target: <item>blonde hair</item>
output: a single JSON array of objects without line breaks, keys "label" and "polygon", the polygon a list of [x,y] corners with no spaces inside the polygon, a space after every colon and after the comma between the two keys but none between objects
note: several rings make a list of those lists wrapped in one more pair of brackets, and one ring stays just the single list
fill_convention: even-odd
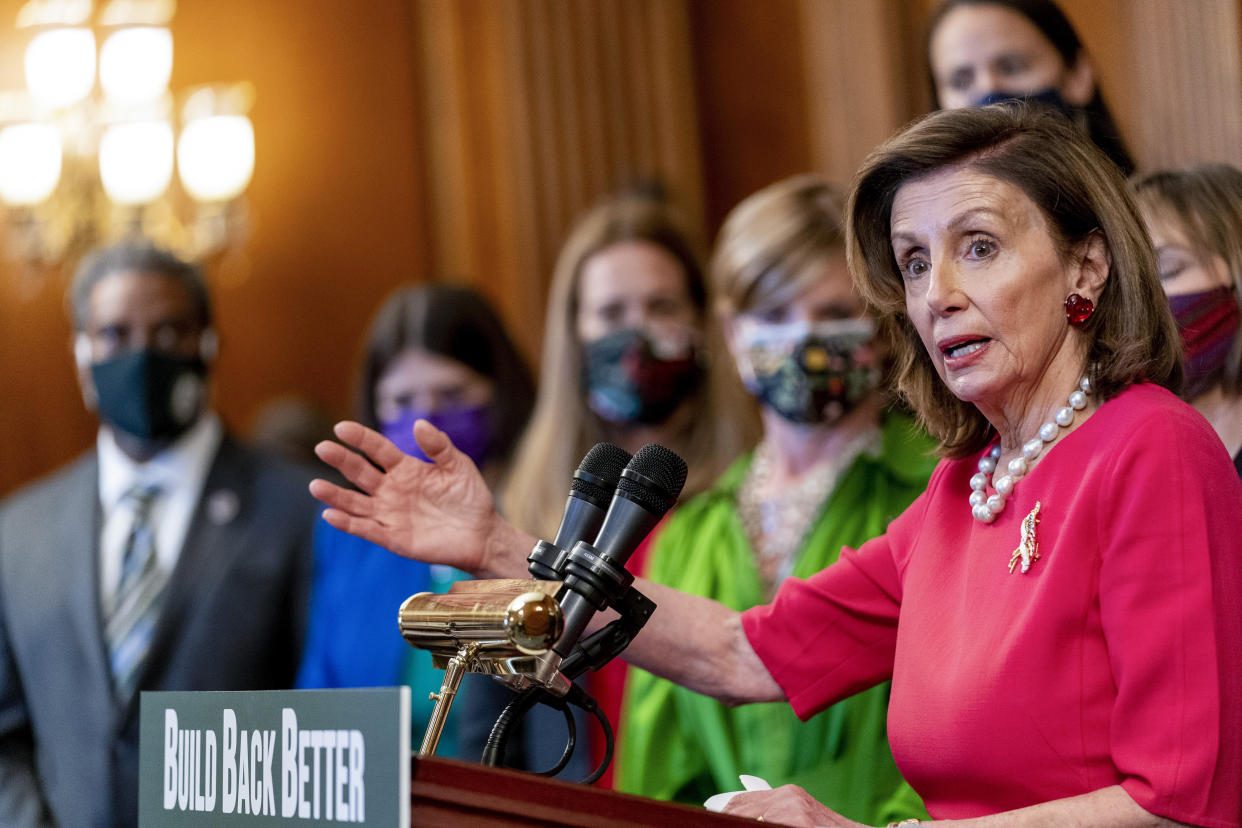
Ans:
[{"label": "blonde hair", "polygon": [[[1227,164],[1209,163],[1178,170],[1159,171],[1131,179],[1131,187],[1140,205],[1180,227],[1188,241],[1198,249],[1194,252],[1201,260],[1215,254],[1224,259],[1237,302],[1242,306],[1242,171]],[[1231,395],[1242,393],[1242,335],[1236,336],[1227,356],[1221,383],[1224,390]]]},{"label": "blonde hair", "polygon": [[817,175],[804,174],[782,180],[747,197],[729,213],[722,227],[710,266],[711,289],[716,310],[725,314],[762,313],[793,301],[823,279],[823,263],[835,252],[844,253],[844,233],[841,198],[831,185]]},{"label": "blonde hair", "polygon": [[706,308],[706,294],[699,254],[675,211],[662,201],[631,195],[607,200],[585,213],[570,232],[556,263],[548,303],[538,393],[531,424],[520,441],[500,505],[508,520],[526,531],[550,539],[558,526],[572,473],[589,447],[606,439],[604,423],[589,409],[582,383],[581,345],[576,334],[580,274],[585,261],[606,248],[625,241],[642,241],[661,247],[681,264],[688,292],[704,328],[704,351],[709,361],[704,381],[689,400],[694,412],[686,428],[667,446],[686,459],[690,472],[681,497],[688,498],[708,488],[731,460],[752,444],[757,428],[729,360],[714,358],[727,353],[718,330]]},{"label": "blonde hair", "polygon": [[1107,400],[1136,382],[1149,381],[1179,391],[1182,379],[1180,339],[1158,279],[1154,253],[1136,206],[1116,166],[1080,131],[1058,113],[1022,106],[996,105],[933,113],[918,120],[872,152],[857,173],[846,207],[848,257],[858,293],[879,313],[881,332],[889,339],[896,365],[897,389],[915,411],[926,430],[940,440],[941,455],[959,458],[981,450],[991,438],[992,427],[975,406],[957,399],[942,382],[905,309],[904,281],[896,266],[889,236],[893,201],[902,185],[948,167],[963,166],[1017,186],[1042,211],[1063,260],[1095,234],[1105,242],[1110,272],[1091,319],[1080,329],[1088,347],[1084,366],[1097,393]]}]

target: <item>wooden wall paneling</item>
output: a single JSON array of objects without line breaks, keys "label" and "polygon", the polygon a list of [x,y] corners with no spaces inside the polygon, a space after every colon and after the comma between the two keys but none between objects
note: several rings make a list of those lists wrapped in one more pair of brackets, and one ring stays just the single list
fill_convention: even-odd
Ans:
[{"label": "wooden wall paneling", "polygon": [[499,85],[499,94],[503,105],[506,130],[502,144],[508,151],[504,163],[508,165],[496,198],[508,214],[498,227],[498,232],[511,256],[509,266],[495,274],[506,286],[496,301],[502,312],[507,312],[510,329],[515,331],[531,365],[537,367],[546,300],[546,282],[542,275],[548,266],[544,257],[546,246],[539,233],[539,178],[532,165],[518,161],[534,157],[537,151],[535,137],[527,126],[533,117],[532,101],[527,94],[513,94],[512,84],[530,78],[532,70],[532,55],[522,47],[523,39],[500,33],[520,31],[523,24],[520,6],[508,1],[503,8],[504,20],[497,37],[497,47],[504,56],[504,77],[511,79],[508,85]]},{"label": "wooden wall paneling", "polygon": [[590,197],[587,193],[588,165],[597,161],[598,147],[588,145],[588,138],[585,133],[583,112],[589,77],[589,67],[593,65],[586,53],[594,44],[580,41],[575,30],[575,19],[579,14],[585,17],[588,11],[583,4],[564,4],[556,0],[543,0],[550,8],[551,29],[554,45],[550,75],[552,79],[563,150],[560,178],[564,204],[582,203]]},{"label": "wooden wall paneling", "polygon": [[631,121],[635,115],[624,102],[626,68],[622,42],[618,35],[622,25],[622,8],[615,4],[605,4],[598,9],[598,21],[603,30],[613,35],[599,39],[595,45],[597,70],[599,74],[599,94],[592,97],[597,109],[601,135],[600,146],[604,149],[610,165],[605,180],[598,183],[601,190],[605,188],[607,180],[627,175],[625,168],[630,152]]},{"label": "wooden wall paneling", "polygon": [[[671,185],[681,185],[674,193],[685,206],[693,223],[700,227],[705,216],[702,192],[703,170],[701,156],[702,139],[696,114],[697,110],[693,83],[693,63],[690,52],[691,37],[689,11],[685,4],[668,4],[662,14],[649,15],[652,40],[666,58],[652,62],[654,105],[660,116],[653,125],[657,145],[654,155],[658,169],[668,170]],[[659,0],[647,0],[653,4]]]},{"label": "wooden wall paneling", "polygon": [[513,94],[513,84],[527,84],[535,72],[535,55],[524,45],[526,38],[513,32],[523,33],[526,24],[522,8],[517,2],[505,2],[503,31],[512,33],[501,39],[505,56],[506,75],[510,80],[505,96],[505,122],[510,126],[505,144],[509,149],[507,189],[502,194],[504,207],[511,213],[502,230],[513,255],[512,268],[499,274],[507,285],[501,309],[509,311],[511,324],[520,323],[521,341],[532,366],[537,367],[546,304],[548,263],[545,252],[554,241],[548,239],[547,221],[541,214],[541,192],[543,183],[534,165],[520,161],[537,157],[542,150],[537,132],[529,128],[539,110],[530,94]]},{"label": "wooden wall paneling", "polygon": [[1222,161],[1242,166],[1242,49],[1238,0],[1199,0],[1193,4],[1176,0],[1148,0],[1127,5],[1120,28],[1131,43],[1129,75],[1136,90],[1141,90],[1140,107],[1129,120],[1136,125],[1132,140],[1142,167],[1149,170],[1207,161]]},{"label": "wooden wall paneling", "polygon": [[521,124],[532,137],[533,153],[523,158],[523,164],[528,170],[538,210],[525,217],[525,221],[532,223],[523,230],[531,234],[536,243],[535,270],[519,275],[535,288],[534,292],[546,299],[546,277],[547,251],[554,248],[559,238],[557,229],[563,222],[560,189],[555,177],[551,178],[539,159],[554,158],[561,152],[559,133],[554,122],[559,115],[552,75],[542,60],[550,51],[550,39],[546,23],[549,11],[544,3],[527,4],[521,7],[522,37],[513,45],[522,52],[525,73],[521,79],[526,81],[530,90],[531,102],[528,119]]},{"label": "wooden wall paneling", "polygon": [[216,0],[179,4],[173,27],[177,52],[173,89],[216,79],[250,78],[255,84],[256,172],[248,197],[254,224],[238,253],[247,271],[246,279],[222,279],[213,271],[222,345],[216,375],[218,408],[233,427],[244,431],[257,411],[274,396],[293,393],[341,415],[351,413],[350,395],[362,333],[383,297],[400,283],[422,278],[426,223],[415,149],[418,145],[410,9],[405,0],[373,0],[364,13],[348,6],[329,6],[309,15],[300,0]]},{"label": "wooden wall paneling", "polygon": [[897,60],[902,74],[902,82],[906,91],[905,109],[910,119],[931,110],[931,90],[928,75],[926,50],[927,22],[931,13],[938,4],[937,0],[894,0],[893,4],[898,17],[896,31],[906,55]]},{"label": "wooden wall paneling", "polygon": [[484,4],[451,0],[427,0],[415,4],[417,16],[412,34],[419,54],[423,147],[419,160],[428,182],[427,198],[432,216],[429,257],[431,278],[470,284],[494,301],[513,329],[525,310],[509,289],[528,254],[504,214],[505,210],[529,211],[530,205],[521,203],[520,193],[525,190],[515,179],[524,169],[511,161],[525,146],[524,134],[510,129],[521,117],[514,109],[524,101],[507,96],[505,77],[524,74],[507,33],[512,26],[512,4]]},{"label": "wooden wall paneling", "polygon": [[[535,191],[539,201],[538,223],[535,228],[539,238],[541,255],[555,244],[555,228],[562,223],[565,211],[562,169],[549,159],[557,159],[565,152],[561,103],[558,99],[556,77],[557,72],[555,46],[550,28],[553,11],[545,0],[526,0],[522,8],[525,25],[520,33],[526,36],[515,45],[525,51],[527,75],[525,79],[533,91],[534,107],[531,120],[522,125],[535,134],[537,154],[518,161],[530,166],[536,182]],[[514,90],[517,94],[522,94],[521,88]]]},{"label": "wooden wall paneling", "polygon": [[431,215],[428,258],[435,278],[443,278],[457,269],[468,270],[473,264],[469,258],[472,248],[469,222],[445,220],[451,216],[470,213],[473,188],[465,185],[469,175],[466,106],[465,96],[459,87],[465,72],[460,68],[466,59],[467,45],[455,15],[451,14],[452,2],[422,1],[414,5],[417,12],[416,31],[427,31],[428,35],[418,39],[419,72],[425,152],[432,162],[423,164],[428,185],[427,200]]},{"label": "wooden wall paneling", "polygon": [[714,233],[729,210],[751,193],[786,176],[814,169],[810,136],[807,80],[800,29],[804,24],[798,0],[692,0],[689,7],[693,42],[693,65],[701,142],[707,225]]},{"label": "wooden wall paneling", "polygon": [[[91,442],[97,423],[84,409],[76,383],[70,347],[71,333],[63,299],[69,275],[59,267],[30,269],[8,258],[12,242],[5,226],[0,232],[0,441],[0,496],[71,458]],[[21,89],[24,85],[24,51],[29,35],[12,28],[23,0],[0,0],[0,89]],[[0,207],[0,220],[7,221],[11,216]]]},{"label": "wooden wall paneling", "polygon": [[566,11],[570,18],[568,35],[581,49],[579,82],[575,86],[576,104],[574,108],[579,122],[578,133],[584,146],[600,157],[601,164],[582,166],[582,185],[584,194],[594,194],[607,187],[614,156],[609,137],[608,119],[613,113],[605,108],[603,95],[598,92],[605,87],[602,39],[594,36],[596,29],[608,31],[604,24],[608,10],[601,10],[602,14],[592,14],[586,4],[570,4]]},{"label": "wooden wall paneling", "polygon": [[96,421],[84,408],[76,382],[70,348],[71,336],[63,298],[66,279],[56,270],[36,274],[24,273],[22,267],[6,262],[0,268],[0,431],[3,447],[0,451],[0,496],[70,459],[88,445],[96,432]]},{"label": "wooden wall paneling", "polygon": [[560,244],[577,214],[603,195],[644,176],[665,179],[696,218],[702,214],[701,169],[689,52],[689,32],[684,3],[661,0],[602,0],[590,3],[566,3],[561,0],[422,0],[416,34],[422,47],[427,131],[425,164],[437,221],[454,226],[434,230],[432,260],[478,283],[497,303],[528,356],[538,353],[548,283]]},{"label": "wooden wall paneling", "polygon": [[803,0],[801,4],[814,167],[846,187],[864,156],[913,116],[909,109],[911,97],[905,63],[922,52],[906,41],[909,28],[902,23],[909,11],[897,0],[875,0],[863,3],[852,0]]},{"label": "wooden wall paneling", "polygon": [[[632,59],[637,55],[641,55],[647,40],[645,29],[645,15],[641,13],[641,7],[651,5],[647,0],[638,0],[638,2],[622,10],[621,35],[626,73],[622,78],[626,92],[622,105],[628,107],[635,117],[628,120],[630,144],[626,155],[635,161],[651,158],[654,152],[655,141],[650,129],[655,119],[647,120],[646,116],[653,114],[650,68],[646,61]],[[631,169],[630,174],[639,174],[639,169]]]}]

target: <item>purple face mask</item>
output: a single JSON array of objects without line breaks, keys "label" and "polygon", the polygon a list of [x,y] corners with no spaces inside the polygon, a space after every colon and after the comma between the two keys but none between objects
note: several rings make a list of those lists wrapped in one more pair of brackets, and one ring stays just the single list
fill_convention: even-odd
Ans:
[{"label": "purple face mask", "polygon": [[491,442],[490,405],[482,405],[474,407],[446,409],[430,412],[411,409],[403,410],[398,418],[381,422],[381,432],[406,454],[424,461],[429,460],[415,442],[412,432],[413,423],[419,419],[425,419],[448,435],[455,447],[471,458],[478,467],[482,468],[488,457]]}]

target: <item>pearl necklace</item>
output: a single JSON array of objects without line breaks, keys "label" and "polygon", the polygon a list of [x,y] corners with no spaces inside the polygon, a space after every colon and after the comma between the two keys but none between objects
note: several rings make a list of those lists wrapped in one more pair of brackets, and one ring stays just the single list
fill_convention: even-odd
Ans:
[{"label": "pearl necklace", "polygon": [[1023,444],[1021,454],[1008,463],[1007,474],[992,482],[997,494],[987,495],[988,477],[996,470],[1001,451],[999,443],[978,462],[978,472],[970,480],[971,493],[969,500],[974,518],[984,523],[991,523],[1005,508],[1008,495],[1012,493],[1016,482],[1026,474],[1030,466],[1041,454],[1046,444],[1056,439],[1061,428],[1069,427],[1073,423],[1076,412],[1086,407],[1091,387],[1088,377],[1083,377],[1079,383],[1079,388],[1069,395],[1068,404],[1057,411],[1053,420],[1041,425],[1037,436]]}]

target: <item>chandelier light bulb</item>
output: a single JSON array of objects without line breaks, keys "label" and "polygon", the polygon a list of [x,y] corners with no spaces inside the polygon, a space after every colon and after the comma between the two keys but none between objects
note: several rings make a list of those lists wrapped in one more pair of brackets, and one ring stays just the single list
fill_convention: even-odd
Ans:
[{"label": "chandelier light bulb", "polygon": [[120,206],[142,206],[154,202],[164,194],[171,180],[174,162],[173,156],[174,148],[173,130],[169,122],[139,122],[112,125],[106,129],[99,142],[99,167],[102,185],[109,200]]},{"label": "chandelier light bulb", "polygon": [[187,193],[197,202],[223,202],[236,198],[245,190],[253,174],[255,158],[254,133],[250,119],[242,115],[213,115],[192,120],[184,125],[178,144],[178,169],[182,183]]},{"label": "chandelier light bulb", "polygon": [[[255,168],[255,133],[248,115],[255,95],[252,82],[206,83],[172,94],[174,0],[21,0],[16,26],[24,42],[26,90],[0,91],[0,234],[11,233],[13,241],[0,254],[41,265],[64,261],[80,254],[82,245],[114,235],[118,228],[150,235],[164,245],[192,247],[195,256],[212,255],[235,241],[244,230],[245,209],[225,209],[249,187]],[[170,192],[173,176],[179,173],[182,191]]]},{"label": "chandelier light bulb", "polygon": [[108,36],[100,49],[99,62],[100,83],[109,100],[124,104],[142,103],[158,99],[166,92],[171,77],[173,61],[173,42],[171,32],[165,28],[146,26],[134,26],[120,29]]},{"label": "chandelier light bulb", "polygon": [[60,133],[52,125],[39,123],[13,124],[0,130],[0,200],[10,206],[35,206],[49,198],[59,182],[62,161]]},{"label": "chandelier light bulb", "polygon": [[94,83],[96,51],[94,33],[87,28],[54,28],[39,32],[31,39],[25,54],[26,81],[31,96],[37,105],[50,109],[66,108],[82,100],[89,94]]}]

